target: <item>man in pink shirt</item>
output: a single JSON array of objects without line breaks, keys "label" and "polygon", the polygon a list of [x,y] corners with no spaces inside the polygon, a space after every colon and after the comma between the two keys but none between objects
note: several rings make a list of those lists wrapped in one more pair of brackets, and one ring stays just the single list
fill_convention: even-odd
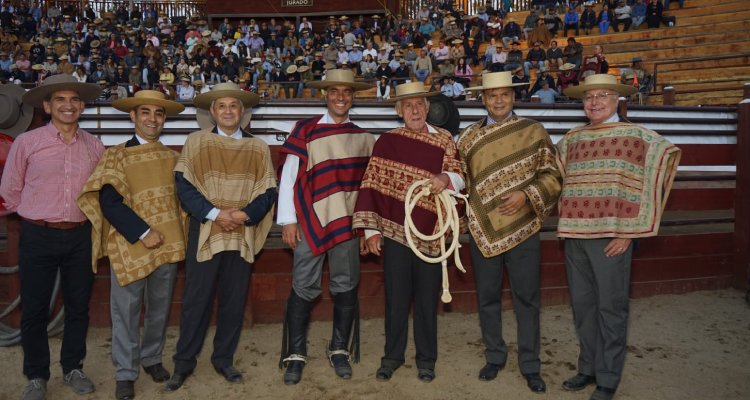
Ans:
[{"label": "man in pink shirt", "polygon": [[44,399],[46,395],[46,384],[50,377],[50,355],[46,330],[52,293],[57,273],[60,272],[65,314],[64,336],[60,356],[64,382],[80,395],[95,391],[94,383],[82,372],[82,364],[86,354],[86,337],[89,321],[89,303],[94,276],[91,266],[92,249],[90,225],[78,206],[76,200],[84,184],[97,164],[104,150],[102,142],[78,126],[78,121],[86,102],[97,98],[101,91],[97,85],[80,83],[71,75],[61,74],[47,78],[37,87],[24,94],[22,102],[42,109],[52,117],[49,124],[19,135],[11,147],[0,185],[0,194],[5,200],[4,206],[10,212],[17,212],[21,219],[19,254],[20,288],[22,305],[21,328],[21,340],[24,353],[23,372],[30,381],[22,393],[22,400]]}]

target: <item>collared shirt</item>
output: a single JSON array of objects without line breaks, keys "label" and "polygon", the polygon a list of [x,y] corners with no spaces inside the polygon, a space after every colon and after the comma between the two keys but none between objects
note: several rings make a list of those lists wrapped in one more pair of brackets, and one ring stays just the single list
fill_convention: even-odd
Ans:
[{"label": "collared shirt", "polygon": [[[293,188],[296,181],[299,169],[299,156],[289,154],[286,158],[285,162],[282,168],[281,176],[279,184],[279,190],[277,216],[277,223],[280,225],[292,224],[297,222],[296,213],[294,203],[294,192]],[[318,122],[318,124],[337,124],[327,111]],[[349,123],[350,119],[348,118],[341,123]]]},{"label": "collared shirt", "polygon": [[44,126],[20,135],[13,144],[8,157],[0,187],[0,194],[5,200],[4,205],[9,212],[16,212],[23,218],[53,222],[81,222],[87,219],[80,210],[76,201],[81,190],[104,152],[104,147],[101,141],[83,129],[78,129],[70,144],[64,143],[59,130],[50,122]]}]

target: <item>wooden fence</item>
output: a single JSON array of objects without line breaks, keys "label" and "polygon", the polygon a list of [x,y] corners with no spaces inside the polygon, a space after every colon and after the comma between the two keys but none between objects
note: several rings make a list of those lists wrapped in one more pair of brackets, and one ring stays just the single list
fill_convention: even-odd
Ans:
[{"label": "wooden fence", "polygon": [[130,11],[132,7],[136,7],[142,12],[152,6],[158,13],[163,12],[172,17],[187,17],[194,14],[203,14],[207,0],[180,0],[176,1],[158,0],[132,0],[124,1],[102,0],[42,0],[40,3],[45,11],[50,7],[55,6],[62,10],[73,7],[80,15],[86,4],[89,4],[99,18],[104,13],[110,12],[114,13],[121,5],[124,5],[126,10]]}]

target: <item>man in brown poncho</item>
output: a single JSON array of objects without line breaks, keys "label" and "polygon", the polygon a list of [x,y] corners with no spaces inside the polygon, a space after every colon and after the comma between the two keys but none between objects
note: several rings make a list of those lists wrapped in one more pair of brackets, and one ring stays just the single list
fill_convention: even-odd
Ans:
[{"label": "man in brown poncho", "polygon": [[[184,259],[185,246],[179,206],[172,172],[179,154],[163,145],[159,139],[166,117],[183,112],[184,106],[169,100],[160,92],[145,90],[137,93],[135,97],[114,101],[113,106],[120,111],[129,112],[135,127],[135,135],[125,143],[109,148],[102,157],[96,169],[86,183],[78,200],[80,207],[92,224],[92,258],[94,271],[100,258],[108,256],[112,270],[111,277],[112,358],[116,368],[116,400],[132,399],[135,395],[134,382],[139,376],[139,364],[157,383],[169,379],[170,374],[162,365],[162,353],[178,262]],[[140,334],[141,305],[145,305],[143,338]]]},{"label": "man in brown poncho", "polygon": [[189,215],[186,258],[186,275],[179,338],[174,356],[175,372],[165,387],[169,391],[178,390],[194,369],[210,322],[214,292],[218,293],[218,316],[211,361],[216,371],[232,384],[242,382],[242,375],[233,365],[234,354],[237,347],[243,322],[251,269],[256,254],[261,250],[272,224],[272,211],[276,198],[276,183],[269,147],[243,129],[249,121],[250,108],[259,102],[257,94],[243,91],[234,83],[216,84],[211,91],[197,96],[193,103],[201,110],[208,110],[216,126],[212,129],[204,129],[188,136],[175,169],[175,176],[180,202]]}]

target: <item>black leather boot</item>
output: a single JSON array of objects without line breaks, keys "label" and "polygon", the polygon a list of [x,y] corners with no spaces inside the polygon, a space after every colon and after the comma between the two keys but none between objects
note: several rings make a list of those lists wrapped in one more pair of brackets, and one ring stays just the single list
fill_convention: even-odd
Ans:
[{"label": "black leather boot", "polygon": [[279,366],[280,368],[287,367],[282,380],[288,385],[298,384],[301,379],[304,367],[306,363],[307,349],[307,335],[310,319],[312,303],[305,300],[300,297],[292,289],[286,308],[286,315],[284,324],[282,348],[282,353]]},{"label": "black leather boot", "polygon": [[[355,362],[359,362],[359,323],[357,290],[356,288],[347,292],[337,294],[333,296],[334,302],[334,316],[332,337],[327,354],[331,365],[335,370],[336,375],[344,379],[350,379],[352,376],[352,368],[350,364],[351,359]],[[354,329],[354,334],[350,344],[350,338],[352,335],[352,329]]]}]

